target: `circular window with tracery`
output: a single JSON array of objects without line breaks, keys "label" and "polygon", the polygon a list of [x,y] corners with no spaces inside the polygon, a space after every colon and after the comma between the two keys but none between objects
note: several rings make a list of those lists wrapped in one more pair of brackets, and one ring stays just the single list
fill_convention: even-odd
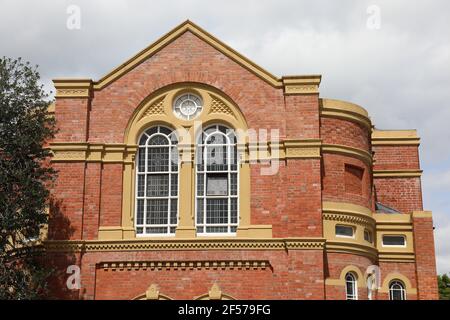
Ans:
[{"label": "circular window with tracery", "polygon": [[179,118],[185,120],[191,120],[196,118],[201,112],[203,108],[203,103],[201,98],[194,94],[188,93],[182,95],[175,99],[173,107],[174,114]]}]

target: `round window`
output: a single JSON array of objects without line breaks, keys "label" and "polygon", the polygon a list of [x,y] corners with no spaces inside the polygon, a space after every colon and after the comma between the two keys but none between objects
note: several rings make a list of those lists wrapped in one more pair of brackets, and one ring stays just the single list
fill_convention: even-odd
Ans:
[{"label": "round window", "polygon": [[197,117],[201,113],[203,106],[202,100],[199,96],[189,93],[188,94],[184,94],[176,98],[173,107],[173,111],[175,115],[179,118],[186,120],[191,120]]}]

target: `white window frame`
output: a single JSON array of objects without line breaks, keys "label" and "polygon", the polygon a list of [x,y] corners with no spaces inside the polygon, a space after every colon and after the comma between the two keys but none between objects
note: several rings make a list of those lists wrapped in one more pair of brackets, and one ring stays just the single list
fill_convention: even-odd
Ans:
[{"label": "white window frame", "polygon": [[[159,125],[157,126],[152,126],[142,133],[139,139],[138,153],[135,160],[135,172],[136,170],[135,179],[135,221],[134,225],[135,227],[136,237],[150,237],[154,236],[163,237],[171,237],[175,236],[175,232],[170,232],[172,228],[176,228],[178,226],[179,218],[179,201],[180,179],[180,160],[177,161],[177,171],[172,171],[172,154],[174,146],[177,152],[177,157],[179,157],[178,148],[178,137],[177,140],[177,144],[173,144],[170,136],[176,134],[174,130],[165,126]],[[147,199],[167,199],[168,205],[167,211],[168,223],[166,224],[147,224]],[[169,148],[168,171],[154,172],[148,172],[148,148],[166,147]],[[147,176],[150,174],[168,174],[168,195],[160,197],[147,197]],[[156,145],[152,146],[146,144],[150,139],[158,135],[163,136],[169,141],[169,145]],[[138,200],[144,200],[144,207],[143,224],[138,225],[138,221],[137,217],[138,213]],[[142,172],[139,171],[139,153],[141,149],[145,149],[145,170]],[[176,223],[171,223],[171,203],[173,199],[176,199],[176,214]],[[145,229],[151,227],[160,228],[167,227],[167,232],[163,233],[147,233]],[[144,175],[144,195],[140,197],[138,187],[139,179],[139,175]],[[176,196],[172,196],[172,175],[177,173],[177,189]],[[171,131],[171,134],[160,133],[161,127]],[[145,145],[141,145],[140,141],[145,134],[147,137]],[[147,132],[157,127],[157,132],[149,135]],[[138,228],[143,228],[143,232],[139,233],[137,232]]]},{"label": "white window frame", "polygon": [[[402,297],[403,298],[399,300],[407,300],[407,294],[405,286],[403,282],[397,279],[393,279],[395,280],[391,280],[389,284],[389,300],[394,300],[393,297],[393,291],[396,290],[400,291]],[[401,286],[400,287],[400,289],[395,289],[391,288],[395,285]]]},{"label": "white window frame", "polygon": [[[385,247],[392,247],[403,248],[407,247],[407,239],[405,235],[397,234],[383,234],[382,237],[381,242],[382,240],[382,246]],[[386,236],[389,237],[402,237],[404,240],[404,244],[402,245],[395,245],[385,244],[384,239]]]},{"label": "white window frame", "polygon": [[[196,118],[200,115],[203,110],[203,101],[202,97],[196,94],[192,93],[183,93],[175,98],[173,104],[172,109],[175,116],[180,119],[190,121],[188,120],[192,120]],[[181,109],[181,104],[187,101],[192,101],[195,106],[196,110],[191,114],[184,114],[182,110]]]},{"label": "white window frame", "polygon": [[[347,272],[345,276],[345,286],[346,300],[358,300],[358,295],[357,276],[352,272]],[[348,294],[348,287],[347,287],[350,282],[352,284],[353,292],[350,294]],[[353,278],[349,281],[347,278],[348,277],[350,277]]]},{"label": "white window frame", "polygon": [[[335,235],[336,237],[345,238],[350,238],[354,239],[355,237],[355,227],[350,225],[336,224],[335,227]],[[352,236],[344,235],[337,234],[337,227],[341,227],[350,228],[352,229]]]},{"label": "white window frame", "polygon": [[[197,139],[196,150],[196,155],[205,147],[201,159],[204,170],[198,171],[198,157],[196,156],[195,173],[195,223],[197,235],[202,236],[236,236],[236,231],[231,231],[231,227],[236,229],[239,225],[240,215],[239,206],[240,182],[240,161],[237,149],[237,143],[230,141],[229,135],[231,134],[237,139],[235,131],[227,126],[222,124],[213,124],[202,129],[201,133]],[[212,199],[228,199],[227,205],[228,207],[228,222],[225,224],[206,224],[207,208],[207,198]],[[226,146],[227,150],[227,170],[217,171],[207,171],[207,146]],[[227,180],[228,194],[225,196],[207,196],[207,181],[208,173],[212,173],[227,174],[228,179]],[[226,144],[207,144],[208,138],[218,133],[223,135],[227,141]],[[231,223],[231,199],[236,198],[236,223]],[[199,199],[202,199],[203,211],[203,223],[199,224],[197,219]],[[232,154],[230,149],[236,147],[236,170],[231,170],[231,161],[230,157]],[[231,173],[236,174],[236,195],[231,195]],[[203,195],[198,196],[198,174],[203,174]],[[206,232],[207,227],[227,227],[227,232]],[[229,132],[225,134],[219,130],[219,126],[226,128]],[[214,131],[208,134],[205,132],[212,127],[216,127]],[[202,139],[202,135],[206,135],[203,143]],[[203,229],[202,233],[198,231],[199,227]]]}]

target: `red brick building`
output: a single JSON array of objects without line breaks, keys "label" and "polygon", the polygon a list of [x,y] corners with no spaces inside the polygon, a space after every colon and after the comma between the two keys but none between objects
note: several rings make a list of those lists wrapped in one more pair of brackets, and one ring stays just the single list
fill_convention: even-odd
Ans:
[{"label": "red brick building", "polygon": [[[437,299],[437,293],[432,214],[423,210],[418,150],[419,139],[414,130],[384,131],[375,129],[366,110],[352,103],[322,98],[319,93],[321,76],[273,76],[188,20],[99,80],[81,79],[55,79],[56,99],[53,111],[60,131],[50,145],[54,153],[52,164],[60,173],[52,191],[53,197],[47,242],[48,261],[63,272],[53,281],[53,291],[62,298],[96,299]],[[80,288],[66,286],[67,277],[74,273],[68,282],[76,284],[77,266],[80,270]]]}]

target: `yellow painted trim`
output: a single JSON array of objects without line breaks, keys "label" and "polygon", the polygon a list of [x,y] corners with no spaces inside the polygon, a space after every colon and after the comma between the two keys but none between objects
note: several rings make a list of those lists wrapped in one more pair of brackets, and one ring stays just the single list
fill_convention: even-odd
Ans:
[{"label": "yellow painted trim", "polygon": [[144,294],[139,295],[132,299],[133,300],[174,300],[168,296],[161,294],[156,284],[151,284]]},{"label": "yellow painted trim", "polygon": [[321,238],[280,238],[274,239],[228,238],[201,238],[186,238],[188,239],[173,238],[169,239],[161,238],[146,239],[108,240],[55,240],[45,241],[44,245],[47,251],[54,252],[78,252],[83,250],[87,252],[110,251],[137,251],[160,250],[261,250],[323,250],[325,246],[325,239]]},{"label": "yellow painted trim", "polygon": [[221,289],[218,285],[217,283],[214,283],[210,290],[209,290],[207,294],[199,295],[201,296],[194,297],[194,300],[236,300],[235,298],[229,295],[223,293]]},{"label": "yellow painted trim", "polygon": [[379,292],[384,293],[389,293],[389,283],[392,281],[397,279],[404,283],[406,291],[406,296],[408,299],[408,294],[417,294],[417,289],[412,287],[410,280],[405,276],[404,275],[397,272],[392,272],[394,273],[389,273],[384,279],[382,286],[379,290]]},{"label": "yellow painted trim", "polygon": [[352,103],[340,100],[332,99],[319,99],[320,112],[320,116],[323,117],[337,118],[354,122],[364,126],[371,130],[372,124],[367,111],[362,107]]},{"label": "yellow painted trim", "polygon": [[168,260],[160,261],[162,260],[142,261],[115,261],[99,263],[98,266],[104,270],[118,271],[131,270],[178,270],[211,270],[259,270],[264,270],[271,267],[269,260],[249,260],[243,259],[245,260]]},{"label": "yellow painted trim", "polygon": [[378,253],[377,249],[372,246],[368,243],[364,244],[357,242],[352,242],[345,240],[328,240],[327,238],[326,245],[326,252],[355,254],[367,257],[374,261],[378,258]]},{"label": "yellow painted trim", "polygon": [[403,170],[374,170],[373,173],[373,177],[376,178],[402,178],[417,177],[421,177],[423,171],[422,170],[410,169],[405,169]]},{"label": "yellow painted trim", "polygon": [[300,158],[320,158],[321,156],[320,150],[321,144],[321,140],[316,139],[302,140],[296,140],[290,139],[292,140],[284,140],[282,143],[284,147],[284,152],[285,158],[289,159]]},{"label": "yellow painted trim", "polygon": [[87,98],[91,97],[92,86],[93,84],[91,79],[54,79],[53,82],[56,89],[55,98]]},{"label": "yellow painted trim", "polygon": [[324,201],[323,200],[322,205],[323,212],[340,213],[351,213],[366,216],[368,216],[372,218],[372,211],[366,207],[350,203],[342,202]]},{"label": "yellow painted trim", "polygon": [[365,278],[364,276],[358,267],[353,265],[349,265],[342,269],[340,274],[339,279],[335,279],[329,278],[325,279],[325,285],[342,286],[345,288],[346,283],[345,278],[346,274],[350,272],[354,274],[356,277],[357,287],[360,288],[365,288],[366,283],[365,282]]},{"label": "yellow painted trim", "polygon": [[314,75],[312,76],[288,76],[281,78],[284,85],[284,91],[286,95],[297,94],[319,94],[319,87],[321,80],[321,75]]},{"label": "yellow painted trim", "polygon": [[382,145],[395,145],[393,146],[400,145],[420,145],[420,139],[417,135],[417,130],[373,130],[371,137],[373,146]]},{"label": "yellow painted trim", "polygon": [[366,151],[361,149],[349,147],[348,146],[332,144],[323,144],[322,147],[322,152],[324,153],[328,153],[339,154],[355,158],[360,160],[364,162],[370,167],[371,167],[372,161],[372,155]]},{"label": "yellow painted trim", "polygon": [[413,211],[412,214],[412,218],[432,218],[432,211]]}]

